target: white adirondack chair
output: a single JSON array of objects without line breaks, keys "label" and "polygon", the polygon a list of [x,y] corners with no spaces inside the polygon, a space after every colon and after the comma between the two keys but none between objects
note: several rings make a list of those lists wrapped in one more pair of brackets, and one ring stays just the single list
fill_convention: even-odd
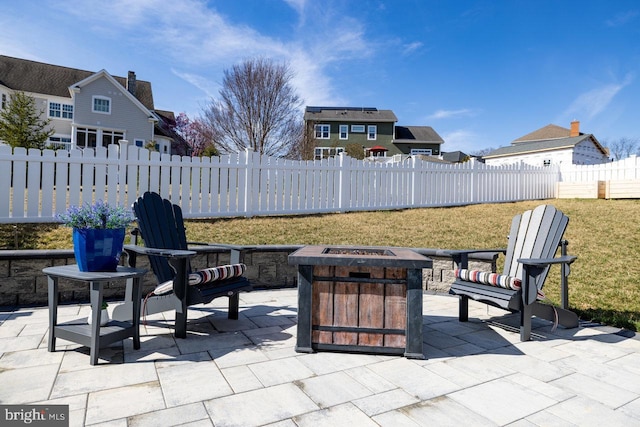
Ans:
[{"label": "white adirondack chair", "polygon": [[[550,320],[568,328],[578,327],[578,318],[576,314],[568,310],[568,285],[567,278],[570,272],[569,266],[578,258],[566,254],[567,241],[562,239],[569,218],[551,205],[541,205],[534,209],[515,216],[512,222],[507,249],[444,251],[452,256],[458,267],[455,280],[450,289],[450,294],[459,295],[459,321],[468,321],[468,300],[471,299],[514,312],[520,312],[520,341],[530,340],[532,315]],[[503,275],[475,272],[467,269],[469,255],[473,253],[498,251],[506,254]],[[540,303],[539,299],[542,295],[542,289],[551,264],[561,264],[561,308]],[[562,256],[554,257],[560,245]]]}]

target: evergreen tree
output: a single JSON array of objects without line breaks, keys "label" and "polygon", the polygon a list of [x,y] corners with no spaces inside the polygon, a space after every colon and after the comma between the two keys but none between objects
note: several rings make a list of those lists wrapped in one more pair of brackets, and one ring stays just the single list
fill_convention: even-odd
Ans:
[{"label": "evergreen tree", "polygon": [[13,147],[19,147],[43,149],[49,137],[54,133],[53,129],[49,129],[50,119],[42,120],[41,118],[42,112],[37,111],[34,98],[25,94],[24,92],[17,92],[10,95],[9,101],[5,108],[0,110],[0,140]]}]

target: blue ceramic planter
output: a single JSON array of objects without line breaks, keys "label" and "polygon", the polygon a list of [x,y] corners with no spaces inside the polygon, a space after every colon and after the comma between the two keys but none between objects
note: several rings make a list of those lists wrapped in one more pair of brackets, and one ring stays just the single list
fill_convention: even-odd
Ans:
[{"label": "blue ceramic planter", "polygon": [[125,233],[125,229],[83,229],[73,228],[73,234],[74,254],[80,271],[116,271],[123,248]]}]

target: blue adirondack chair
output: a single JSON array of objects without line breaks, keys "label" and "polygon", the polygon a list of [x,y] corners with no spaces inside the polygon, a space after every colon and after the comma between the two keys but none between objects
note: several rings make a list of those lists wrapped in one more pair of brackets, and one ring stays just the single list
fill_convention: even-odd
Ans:
[{"label": "blue adirondack chair", "polygon": [[187,308],[198,303],[207,303],[216,298],[224,296],[229,298],[228,319],[238,319],[239,305],[239,292],[253,289],[244,274],[246,266],[239,262],[239,246],[215,244],[211,246],[226,248],[231,251],[230,264],[192,271],[189,259],[197,254],[197,249],[190,250],[186,237],[181,208],[153,192],[147,192],[132,205],[144,245],[124,245],[131,266],[135,266],[136,256],[140,254],[148,256],[152,270],[156,277],[159,286],[145,299],[143,315],[172,310],[176,310],[175,336],[182,338],[186,338]]},{"label": "blue adirondack chair", "polygon": [[[577,257],[566,254],[567,241],[562,239],[567,226],[569,218],[551,205],[542,205],[513,217],[507,249],[497,249],[442,251],[453,257],[457,266],[456,277],[449,292],[460,297],[459,306],[459,321],[468,321],[468,301],[471,299],[514,312],[520,312],[520,337],[523,342],[531,339],[531,315],[551,320],[567,328],[578,327],[578,318],[576,314],[568,310],[568,277],[571,265]],[[480,252],[501,252],[505,254],[504,269],[502,274],[468,270],[468,255]],[[551,264],[561,264],[561,307],[556,307],[540,302],[544,295],[542,291]],[[561,246],[561,256],[554,256]]]}]

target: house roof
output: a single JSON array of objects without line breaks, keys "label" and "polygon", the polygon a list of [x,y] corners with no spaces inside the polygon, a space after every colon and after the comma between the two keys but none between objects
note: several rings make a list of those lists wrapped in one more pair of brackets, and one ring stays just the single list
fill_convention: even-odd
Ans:
[{"label": "house roof", "polygon": [[[553,139],[560,138],[567,138],[571,136],[571,130],[554,124],[550,124],[539,129],[514,140],[512,143],[517,143],[529,141],[540,141]],[[580,135],[584,135],[582,132]]]},{"label": "house roof", "polygon": [[173,128],[175,127],[176,123],[175,116],[173,112],[169,111],[159,110],[155,110],[154,113],[159,118],[158,122],[155,127],[155,133],[168,137],[181,140],[183,139],[178,135],[176,133]]},{"label": "house roof", "polygon": [[305,108],[304,120],[322,121],[325,120],[334,122],[337,121],[360,122],[397,122],[397,118],[392,110],[380,110],[370,107],[317,107],[309,106]]},{"label": "house roof", "polygon": [[536,152],[562,149],[575,147],[578,143],[591,138],[595,142],[598,147],[602,147],[599,144],[591,134],[590,134],[573,137],[561,138],[542,140],[524,141],[516,143],[515,142],[508,146],[497,149],[482,157],[487,158],[506,156]]},{"label": "house roof", "polygon": [[452,152],[448,152],[442,153],[442,158],[446,161],[452,162],[453,163],[457,163],[462,162],[470,157],[470,156],[465,153],[461,151],[454,151]]},{"label": "house roof", "polygon": [[571,136],[571,130],[557,125],[550,124],[539,129],[514,140],[509,146],[499,148],[482,157],[487,158],[501,157],[525,154],[536,152],[569,149],[586,140],[591,140],[596,147],[603,155],[608,156],[608,152],[597,140],[594,135],[581,133],[576,136]]},{"label": "house roof", "polygon": [[[0,84],[16,91],[30,92],[62,97],[70,97],[69,87],[92,76],[95,72],[65,67],[12,57],[0,55]],[[136,80],[136,90],[135,97],[149,110],[154,110],[153,96],[150,82],[140,80]],[[127,78],[123,77],[111,76],[126,90]]]},{"label": "house roof", "polygon": [[431,126],[395,126],[395,136],[394,143],[434,143],[441,144],[445,142]]},{"label": "house roof", "polygon": [[425,155],[419,154],[421,155],[416,155],[415,157],[421,160],[434,163],[449,164],[453,163],[454,162],[434,156],[429,155]]}]

